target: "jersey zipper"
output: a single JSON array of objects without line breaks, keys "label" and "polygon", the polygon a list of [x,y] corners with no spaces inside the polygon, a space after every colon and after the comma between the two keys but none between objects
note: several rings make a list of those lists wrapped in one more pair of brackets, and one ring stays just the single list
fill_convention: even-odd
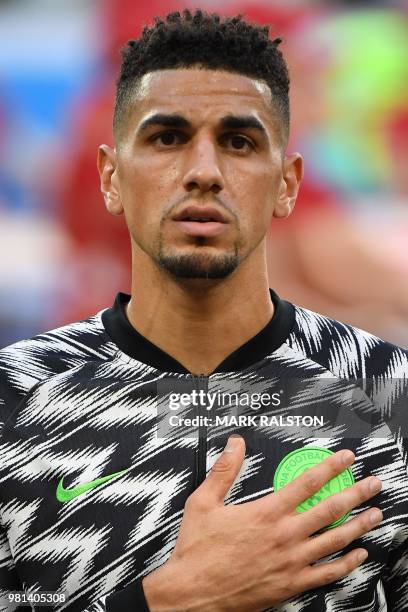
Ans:
[{"label": "jersey zipper", "polygon": [[[206,466],[207,444],[207,429],[206,424],[202,423],[203,419],[199,419],[198,436],[198,448],[196,464],[196,472],[195,489],[206,479]],[[198,380],[197,381],[198,390],[208,391],[208,376],[201,374],[193,378]],[[197,416],[207,416],[206,406],[203,406],[199,403],[197,407]]]}]

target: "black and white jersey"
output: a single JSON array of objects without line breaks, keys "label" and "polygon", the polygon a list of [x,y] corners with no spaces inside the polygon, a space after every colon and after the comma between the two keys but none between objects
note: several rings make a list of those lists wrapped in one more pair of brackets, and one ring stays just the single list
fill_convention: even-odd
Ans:
[{"label": "black and white jersey", "polygon": [[375,474],[384,483],[380,494],[353,510],[349,519],[371,506],[381,507],[384,521],[325,562],[360,546],[368,550],[368,559],[349,575],[325,587],[303,593],[272,609],[282,612],[408,611],[408,540],[407,403],[408,351],[390,344],[366,332],[282,300],[271,290],[275,314],[266,327],[225,359],[209,376],[193,376],[184,366],[138,333],[128,322],[124,307],[130,296],[120,293],[112,306],[87,319],[23,340],[0,351],[0,611],[10,612],[22,606],[6,596],[18,590],[37,597],[55,591],[66,598],[52,602],[51,609],[78,612],[147,610],[140,580],[168,560],[175,545],[186,500],[205,478],[232,432],[240,433],[246,440],[245,461],[224,502],[228,505],[256,500],[274,491],[274,477],[279,463],[292,451],[309,446],[336,451],[349,447],[357,457],[351,468],[356,481]]}]

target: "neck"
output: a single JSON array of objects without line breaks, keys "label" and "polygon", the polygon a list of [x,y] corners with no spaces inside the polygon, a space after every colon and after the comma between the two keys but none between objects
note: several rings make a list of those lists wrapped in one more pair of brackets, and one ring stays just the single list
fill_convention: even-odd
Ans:
[{"label": "neck", "polygon": [[259,332],[273,317],[273,304],[270,298],[265,255],[261,243],[258,254],[254,251],[231,276],[221,280],[187,279],[183,282],[176,281],[160,269],[143,252],[133,255],[131,299],[127,306],[126,314],[131,324],[146,338],[178,361],[193,374],[209,374],[229,355]]}]

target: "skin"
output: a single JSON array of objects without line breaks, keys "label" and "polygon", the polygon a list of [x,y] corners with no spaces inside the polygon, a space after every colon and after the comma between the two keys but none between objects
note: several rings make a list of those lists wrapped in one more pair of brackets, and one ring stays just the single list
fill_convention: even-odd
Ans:
[{"label": "skin", "polygon": [[[231,353],[260,331],[273,317],[273,305],[270,300],[266,261],[266,232],[272,218],[286,218],[293,209],[303,172],[303,162],[299,153],[285,155],[285,136],[268,87],[262,82],[239,74],[196,68],[156,71],[145,75],[133,103],[125,114],[114,148],[104,145],[99,148],[98,165],[105,202],[110,213],[125,216],[131,238],[132,254],[132,277],[131,300],[127,307],[127,316],[134,327],[153,343],[172,356],[194,374],[209,374]],[[171,220],[171,216],[189,204],[214,206],[229,219],[228,230],[215,237],[201,239],[183,234]],[[178,278],[158,265],[160,249],[166,255],[192,257],[202,272],[228,256],[238,255],[239,265],[231,274],[222,279]],[[150,127],[140,134],[138,130],[144,120],[158,112],[183,115],[192,125],[188,128]],[[265,136],[253,128],[227,129],[219,127],[221,118],[227,115],[252,115],[265,127]],[[155,136],[169,130],[173,133],[162,139]]]},{"label": "skin", "polygon": [[[223,359],[261,330],[273,316],[266,264],[266,234],[272,218],[285,219],[293,210],[303,172],[303,162],[299,153],[285,155],[286,139],[268,87],[258,80],[222,71],[193,68],[157,71],[146,75],[117,132],[115,149],[102,145],[99,150],[98,165],[106,206],[113,215],[125,215],[132,245],[132,291],[126,314],[134,327],[152,342],[167,352],[193,373],[210,374]],[[377,478],[368,478],[322,502],[300,516],[295,507],[355,460],[351,452],[345,462],[338,452],[279,491],[255,501],[236,505],[224,505],[224,499],[238,474],[245,456],[245,441],[238,437],[221,454],[204,482],[187,499],[176,544],[169,560],[142,580],[145,596],[151,612],[182,611],[241,612],[263,610],[301,592],[331,583],[354,570],[362,561],[357,548],[332,563],[310,564],[340,549],[365,533],[381,520],[381,512],[370,522],[368,510],[328,533],[312,538],[313,533],[375,495],[382,485]],[[171,217],[188,204],[215,206],[230,222],[223,234],[202,240],[182,233]],[[141,124],[155,113],[180,114],[191,124],[161,138],[157,136],[170,128],[152,126],[140,133]],[[194,262],[197,278],[180,278],[159,264],[161,259],[174,257]],[[254,116],[264,128],[264,134],[253,128],[225,129],[219,123],[224,115]],[[202,273],[222,263],[227,256],[237,264],[234,271],[222,278],[201,278]],[[370,481],[378,486],[374,491],[369,488]]]},{"label": "skin", "polygon": [[278,491],[245,503],[224,505],[224,499],[238,474],[245,456],[245,442],[241,436],[229,438],[227,445],[205,480],[187,499],[176,544],[168,561],[143,579],[143,588],[150,612],[260,612],[271,606],[275,606],[297,594],[330,584],[347,575],[363,562],[367,555],[365,549],[357,548],[331,561],[314,565],[316,561],[344,548],[353,541],[369,531],[383,519],[380,509],[365,510],[342,525],[317,536],[313,534],[348,511],[372,498],[381,488],[381,483],[377,477],[369,477],[326,499],[303,514],[296,513],[296,506],[314,493],[333,476],[342,472],[355,458],[352,452],[342,450],[310,469]]}]

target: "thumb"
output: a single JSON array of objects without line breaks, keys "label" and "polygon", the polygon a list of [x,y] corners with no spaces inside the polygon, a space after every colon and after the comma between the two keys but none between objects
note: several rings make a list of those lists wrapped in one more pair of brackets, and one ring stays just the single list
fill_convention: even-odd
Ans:
[{"label": "thumb", "polygon": [[245,441],[243,437],[237,434],[232,434],[228,439],[227,444],[215,463],[207,477],[200,487],[206,495],[217,503],[223,503],[226,496],[241,468],[245,455]]}]

